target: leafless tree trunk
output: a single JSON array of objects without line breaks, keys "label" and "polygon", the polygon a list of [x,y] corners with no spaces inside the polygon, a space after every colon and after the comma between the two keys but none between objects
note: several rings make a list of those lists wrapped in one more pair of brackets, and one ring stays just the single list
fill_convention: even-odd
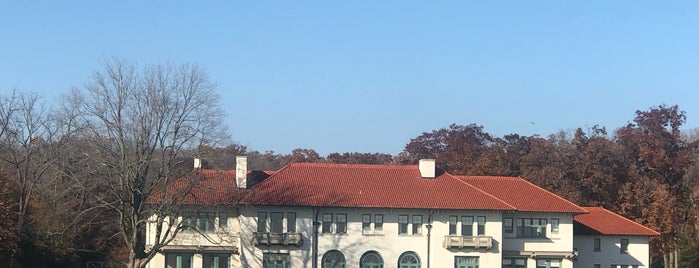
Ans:
[{"label": "leafless tree trunk", "polygon": [[[153,65],[140,69],[134,64],[117,59],[105,60],[102,70],[93,73],[88,84],[84,90],[73,89],[67,101],[66,116],[76,128],[79,139],[84,140],[91,160],[94,164],[91,176],[103,182],[105,193],[96,197],[99,206],[114,212],[118,228],[118,234],[129,249],[127,267],[144,267],[162,247],[170,243],[181,229],[177,222],[182,192],[170,193],[166,186],[183,175],[177,168],[187,151],[202,145],[214,145],[227,139],[226,131],[222,123],[223,113],[218,104],[219,97],[214,91],[215,86],[209,79],[204,70],[197,66],[188,64],[172,65]],[[145,244],[145,228],[148,223],[155,227],[155,240]]]}]

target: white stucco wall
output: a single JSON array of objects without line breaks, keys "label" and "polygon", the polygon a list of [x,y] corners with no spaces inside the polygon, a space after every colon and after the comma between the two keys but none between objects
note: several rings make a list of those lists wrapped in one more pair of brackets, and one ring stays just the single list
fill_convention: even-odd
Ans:
[{"label": "white stucco wall", "polygon": [[[554,257],[550,255],[562,254],[564,252],[568,252],[572,253],[574,251],[573,240],[573,214],[569,213],[552,213],[530,212],[508,212],[503,214],[503,218],[513,218],[513,233],[503,233],[503,251],[507,252],[508,257],[517,258],[516,256],[510,256],[515,252],[521,252],[525,255],[518,258],[527,258],[527,267],[536,267],[536,262],[538,258],[560,259],[562,268],[569,268],[573,267],[573,261],[564,257]],[[546,237],[517,237],[517,218],[524,218],[547,219],[546,232]],[[557,233],[552,231],[552,219],[559,219],[559,229]]]},{"label": "white stucco wall", "polygon": [[[203,233],[199,233],[194,231],[180,231],[175,238],[167,247],[166,251],[181,251],[194,253],[193,268],[201,268],[203,263],[203,252],[191,250],[177,250],[177,247],[185,246],[216,247],[231,247],[240,248],[240,223],[238,220],[238,210],[234,207],[219,207],[215,208],[186,208],[185,210],[200,212],[211,212],[216,213],[216,227],[215,231]],[[152,268],[165,268],[165,255],[161,252],[156,255],[149,263],[147,267]],[[152,245],[155,238],[155,223],[151,222],[146,229],[146,246]],[[232,253],[229,262],[231,268],[241,267],[240,262],[239,254]],[[227,228],[221,228],[219,225],[219,212],[224,212],[228,214],[227,223]],[[195,224],[195,219],[193,219],[191,224]],[[156,217],[151,217],[152,221]]]},{"label": "white stucco wall", "polygon": [[[318,235],[318,268],[324,254],[330,250],[339,250],[345,257],[347,267],[359,267],[359,260],[364,253],[372,250],[380,253],[386,267],[396,267],[400,255],[409,251],[416,252],[424,268],[427,264],[428,236],[427,224],[431,214],[433,226],[429,241],[431,267],[454,267],[454,256],[478,256],[480,267],[501,267],[501,213],[496,211],[461,211],[413,209],[321,208],[277,207],[241,207],[241,228],[242,240],[241,262],[244,267],[262,267],[262,257],[264,253],[290,253],[291,267],[311,267],[313,258],[313,219],[317,212],[319,222],[323,213],[342,213],[348,216],[347,234],[327,233]],[[267,246],[257,247],[252,245],[253,233],[258,229],[256,220],[258,211],[268,212],[296,212],[297,220],[297,231],[303,235],[304,243],[301,247],[289,246]],[[445,249],[442,245],[449,230],[449,215],[464,216],[486,216],[485,236],[492,236],[494,241],[492,249],[481,248]],[[398,215],[423,215],[422,235],[398,234]],[[362,214],[382,214],[384,218],[383,234],[362,234]],[[478,224],[474,224],[474,235]]]},{"label": "white stucco wall", "polygon": [[[648,237],[644,236],[629,236],[607,235],[576,235],[574,238],[574,246],[578,249],[579,253],[578,259],[575,264],[575,268],[593,267],[594,264],[600,264],[601,267],[611,267],[612,264],[619,265],[638,265],[638,267],[650,267],[650,263]],[[621,239],[629,239],[628,253],[621,253]],[[594,238],[600,238],[600,251],[594,252]]]}]

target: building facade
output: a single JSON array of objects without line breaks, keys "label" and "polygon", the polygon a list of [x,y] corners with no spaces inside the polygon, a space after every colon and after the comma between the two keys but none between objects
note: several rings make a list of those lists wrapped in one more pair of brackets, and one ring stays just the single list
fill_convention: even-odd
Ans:
[{"label": "building facade", "polygon": [[[153,260],[150,267],[196,268],[241,267],[358,267],[363,268],[386,267],[444,267],[467,268],[482,267],[545,268],[596,267],[595,256],[584,253],[587,238],[574,235],[579,229],[576,219],[589,211],[520,178],[485,176],[456,176],[436,170],[434,160],[421,160],[419,165],[364,165],[293,163],[279,170],[251,179],[251,172],[246,172],[245,158],[239,158],[237,172],[209,173],[214,193],[205,196],[218,196],[216,202],[199,202],[199,206],[191,206],[189,210],[197,212],[193,225],[195,229],[184,233],[163,250],[162,254]],[[628,237],[629,255],[639,259],[637,267],[648,267],[648,241],[641,236]],[[626,241],[606,235],[601,244]],[[243,191],[243,196],[239,192],[216,195],[227,187]],[[205,225],[209,218],[212,228]],[[632,263],[619,260],[618,264]],[[233,199],[225,195],[237,195]],[[220,200],[234,200],[227,203]]]},{"label": "building facade", "polygon": [[589,213],[575,216],[575,225],[574,244],[579,252],[577,267],[602,267],[625,268],[650,267],[649,242],[649,237],[659,235],[659,233],[642,225],[625,218],[601,207],[586,207]]}]

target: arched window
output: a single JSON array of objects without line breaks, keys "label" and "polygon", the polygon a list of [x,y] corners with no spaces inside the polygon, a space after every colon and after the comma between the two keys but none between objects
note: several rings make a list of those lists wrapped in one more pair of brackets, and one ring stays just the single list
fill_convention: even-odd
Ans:
[{"label": "arched window", "polygon": [[330,250],[323,255],[322,260],[322,268],[344,268],[345,266],[345,258],[343,254],[339,251],[335,250]]},{"label": "arched window", "polygon": [[383,268],[383,260],[381,256],[378,252],[374,251],[369,251],[364,253],[360,259],[360,268]]},{"label": "arched window", "polygon": [[409,251],[402,254],[401,254],[398,260],[398,267],[401,268],[419,268],[421,267],[420,260],[418,256],[415,252]]}]

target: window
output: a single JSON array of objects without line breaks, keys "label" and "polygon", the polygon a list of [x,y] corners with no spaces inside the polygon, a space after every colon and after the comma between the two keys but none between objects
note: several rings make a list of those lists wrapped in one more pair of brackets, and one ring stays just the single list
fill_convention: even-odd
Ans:
[{"label": "window", "polygon": [[285,233],[292,233],[296,232],[296,212],[290,212],[286,213],[286,227],[284,224],[284,212],[273,212],[269,213],[269,219],[267,212],[258,212],[257,232],[260,233],[267,233],[267,232],[280,234]]},{"label": "window", "polygon": [[346,233],[347,231],[347,214],[337,214],[337,220],[336,229],[336,233]]},{"label": "window", "polygon": [[594,263],[593,268],[601,268],[601,264],[595,264]]},{"label": "window", "polygon": [[323,255],[321,263],[322,263],[322,268],[344,268],[346,263],[344,255],[339,251],[335,250],[330,250]]},{"label": "window", "polygon": [[193,253],[189,252],[169,252],[165,254],[166,268],[189,268],[193,267]]},{"label": "window", "polygon": [[194,226],[193,225],[192,220],[189,216],[185,216],[184,218],[183,216],[182,223],[183,231],[192,231]]},{"label": "window", "polygon": [[503,223],[504,229],[504,233],[513,233],[514,229],[513,228],[513,218],[504,218],[504,225]]},{"label": "window", "polygon": [[536,268],[560,268],[561,266],[561,260],[559,259],[537,259],[536,264]]},{"label": "window", "polygon": [[360,268],[383,268],[383,260],[381,256],[378,252],[374,251],[368,251],[363,254],[360,259]]},{"label": "window", "polygon": [[399,224],[399,228],[398,233],[401,234],[407,234],[408,232],[408,215],[399,215],[398,218]]},{"label": "window", "polygon": [[463,216],[461,217],[462,221],[461,230],[461,235],[464,236],[472,236],[473,234],[473,217],[471,216]]},{"label": "window", "polygon": [[220,212],[219,215],[219,226],[224,228],[228,226],[228,213],[226,212]]},{"label": "window", "polygon": [[621,239],[620,244],[620,253],[624,254],[628,254],[628,250],[629,240],[627,239]]},{"label": "window", "polygon": [[214,227],[215,213],[207,213],[201,212],[197,214],[196,227],[198,231],[203,232],[209,232],[214,230]]},{"label": "window", "polygon": [[456,216],[449,216],[449,235],[456,235],[457,229],[458,217]]},{"label": "window", "polygon": [[286,254],[280,253],[263,253],[263,268],[286,268],[290,267],[290,256],[287,252]]},{"label": "window", "polygon": [[418,256],[415,252],[409,251],[410,252],[405,252],[401,254],[398,260],[398,268],[419,268],[421,267],[420,260]]},{"label": "window", "polygon": [[502,267],[505,268],[526,268],[526,259],[508,258],[503,258],[502,264],[503,263]]},{"label": "window", "polygon": [[376,232],[382,232],[383,230],[383,215],[381,214],[375,214],[374,218],[375,216],[374,228]]},{"label": "window", "polygon": [[257,231],[258,233],[262,233],[267,232],[266,226],[267,218],[267,213],[265,212],[258,212]]},{"label": "window", "polygon": [[370,233],[371,229],[371,214],[363,214],[362,217],[362,229],[363,233]]},{"label": "window", "polygon": [[517,218],[517,236],[522,237],[546,237],[546,231],[547,219],[543,218]]},{"label": "window", "polygon": [[601,250],[601,239],[599,238],[595,238],[593,239],[594,243],[594,252],[600,252]]},{"label": "window", "polygon": [[288,212],[287,215],[287,232],[290,233],[295,233],[296,231],[296,213],[294,212]]},{"label": "window", "polygon": [[332,232],[332,228],[333,216],[331,213],[324,213],[322,216],[322,233],[330,233]]},{"label": "window", "polygon": [[551,232],[554,233],[558,233],[559,231],[559,219],[557,218],[552,218],[551,221]]},{"label": "window", "polygon": [[423,221],[422,215],[413,215],[412,218],[412,234],[415,235],[420,235],[421,233]]},{"label": "window", "polygon": [[275,233],[283,233],[283,215],[285,215],[281,212],[271,212],[270,215],[270,232]]},{"label": "window", "polygon": [[226,268],[230,267],[229,258],[230,260],[230,255],[226,254],[212,254],[207,253],[203,254],[203,268]]},{"label": "window", "polygon": [[478,268],[479,266],[479,257],[465,256],[455,256],[454,268]]},{"label": "window", "polygon": [[484,216],[479,216],[477,217],[478,225],[478,233],[476,233],[480,236],[481,235],[485,235],[485,231],[486,217]]}]

